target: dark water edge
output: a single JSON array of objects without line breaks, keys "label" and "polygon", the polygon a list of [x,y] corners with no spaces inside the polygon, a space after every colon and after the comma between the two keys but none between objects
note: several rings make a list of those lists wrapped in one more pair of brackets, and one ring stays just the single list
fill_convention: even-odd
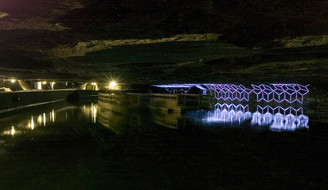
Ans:
[{"label": "dark water edge", "polygon": [[[21,136],[8,137],[4,145],[7,152],[0,155],[0,189],[324,189],[328,184],[328,167],[327,160],[328,140],[326,135],[318,136],[310,133],[296,132],[273,133],[268,131],[255,131],[248,128],[222,128],[208,129],[197,126],[188,126],[174,130],[150,123],[140,124],[128,122],[121,126],[125,132],[121,134],[117,134],[100,125],[84,119],[78,119],[67,122],[58,122],[49,124],[45,127],[39,127]],[[319,129],[327,126],[319,123],[310,123],[310,130],[317,125]]]}]

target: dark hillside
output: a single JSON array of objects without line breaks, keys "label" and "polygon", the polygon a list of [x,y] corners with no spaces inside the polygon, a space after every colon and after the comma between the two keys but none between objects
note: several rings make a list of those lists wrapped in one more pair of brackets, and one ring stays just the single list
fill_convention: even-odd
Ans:
[{"label": "dark hillside", "polygon": [[279,37],[318,34],[326,33],[328,30],[328,1],[322,0],[292,0],[288,1],[280,0],[266,1],[260,0],[205,0],[201,1],[193,0],[120,0],[98,0],[90,4],[84,8],[72,10],[66,15],[60,19],[66,26],[71,27],[82,32],[89,32],[97,28],[99,32],[108,32],[108,35],[115,36],[115,32],[127,35],[131,33],[135,35],[148,36],[152,37],[164,36],[181,33],[202,33],[211,32],[224,34],[223,39],[233,42],[242,44],[257,41],[272,39]]}]

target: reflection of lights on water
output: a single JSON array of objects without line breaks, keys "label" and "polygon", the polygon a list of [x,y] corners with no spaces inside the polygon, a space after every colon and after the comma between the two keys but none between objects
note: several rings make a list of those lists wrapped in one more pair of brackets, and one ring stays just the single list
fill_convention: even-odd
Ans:
[{"label": "reflection of lights on water", "polygon": [[[309,120],[308,116],[303,115],[303,108],[296,109],[289,107],[285,109],[280,107],[269,109],[265,109],[265,112],[261,113],[257,111],[253,113],[247,111],[248,107],[239,105],[236,106],[232,104],[228,105],[222,104],[218,104],[215,110],[207,112],[201,111],[196,113],[203,115],[201,121],[201,122],[205,124],[216,123],[236,123],[240,124],[250,120],[252,126],[269,126],[270,130],[277,131],[293,131],[297,129],[305,128],[309,128],[308,124]],[[290,112],[294,111],[295,115]],[[268,111],[274,112],[272,113]]]},{"label": "reflection of lights on water", "polygon": [[15,134],[15,130],[14,126],[12,126],[11,130],[10,134],[11,132],[11,135],[14,135]]},{"label": "reflection of lights on water", "polygon": [[207,113],[207,117],[203,119],[204,122],[209,123],[215,122],[220,123],[237,123],[241,124],[242,123],[246,120],[250,119],[252,114],[248,111],[248,105],[244,106],[240,104],[239,105],[229,104],[221,104],[219,103],[214,106],[218,109],[213,110],[215,111],[209,112]]},{"label": "reflection of lights on water", "polygon": [[34,120],[33,116],[31,116],[31,120],[29,121],[28,128],[32,129],[32,131],[35,127]]},{"label": "reflection of lights on water", "polygon": [[285,115],[287,116],[282,116],[281,114],[278,116],[276,116],[277,114],[273,117],[277,117],[279,118],[274,118],[274,120],[270,126],[270,129],[273,130],[279,131],[282,130],[286,130],[293,131],[299,128],[309,128],[308,124],[309,120],[308,116],[303,115],[295,116],[291,114]]},{"label": "reflection of lights on water", "polygon": [[92,117],[91,118],[91,121],[94,123],[96,123],[97,117],[97,104],[93,104],[93,102],[90,107],[87,107],[85,104],[82,109],[84,115],[88,118]]},{"label": "reflection of lights on water", "polygon": [[93,104],[92,104],[90,109],[91,109],[92,122],[95,123],[96,123],[97,115],[97,106]]},{"label": "reflection of lights on water", "polygon": [[40,114],[37,119],[37,122],[38,126],[43,126],[41,125],[46,126],[46,122],[47,118],[46,120],[46,114],[44,113],[42,114]]},{"label": "reflection of lights on water", "polygon": [[214,123],[212,122],[221,123],[238,123],[240,124],[244,122],[245,120],[250,119],[252,114],[249,112],[238,111],[223,109],[224,110],[217,109],[213,112],[209,112],[207,116],[202,120],[207,123]]},{"label": "reflection of lights on water", "polygon": [[46,115],[47,114],[43,113],[43,125],[46,126]]},{"label": "reflection of lights on water", "polygon": [[43,115],[39,115],[37,119],[37,123],[40,125],[42,125],[42,119],[43,121],[42,116]]},{"label": "reflection of lights on water", "polygon": [[10,135],[14,136],[16,132],[15,127],[13,126],[11,126],[11,130],[4,131],[3,134],[4,135]]},{"label": "reflection of lights on water", "polygon": [[[34,130],[39,127],[42,126],[46,126],[48,121],[48,123],[53,123],[51,122],[55,123],[56,119],[58,120],[62,119],[66,116],[66,122],[69,118],[69,113],[68,111],[62,112],[63,113],[58,115],[56,115],[57,113],[53,108],[48,114],[46,113],[41,113],[37,115],[32,115],[26,118],[22,121],[18,121],[15,125],[16,127],[12,126],[3,131],[0,131],[0,135],[16,135],[20,134],[25,133],[25,130]],[[88,118],[88,120],[94,123],[96,123],[97,119],[97,115],[98,109],[97,104],[92,104],[88,106],[83,106],[83,112],[86,117],[84,118]],[[18,129],[22,129],[22,131],[20,130],[16,130]]]},{"label": "reflection of lights on water", "polygon": [[87,117],[89,117],[90,108],[89,110],[86,106],[87,105],[84,105],[82,110],[84,115]]},{"label": "reflection of lights on water", "polygon": [[265,126],[270,126],[270,129],[275,131],[278,130],[293,131],[297,129],[304,128],[309,128],[308,124],[309,120],[308,116],[303,115],[294,115],[292,114],[284,115],[280,113],[274,114],[269,113],[269,112],[262,114],[256,111],[253,115],[251,123],[252,125]]},{"label": "reflection of lights on water", "polygon": [[274,107],[274,108],[270,106],[266,106],[263,108],[260,106],[258,106],[258,110],[259,110],[263,113],[261,113],[257,110],[253,115],[253,117],[251,123],[252,125],[265,126],[270,126],[270,129],[275,131],[284,130],[293,131],[300,128],[309,128],[308,124],[309,120],[308,116],[304,115],[303,114],[303,108],[301,107],[297,109],[292,107],[291,106],[287,108],[283,108],[280,106]]},{"label": "reflection of lights on water", "polygon": [[46,114],[44,113],[41,115],[39,115],[38,119],[38,123],[41,127],[42,123],[44,127],[45,125],[46,127]]},{"label": "reflection of lights on water", "polygon": [[55,112],[53,108],[52,111],[50,113],[50,120],[51,122],[55,122]]},{"label": "reflection of lights on water", "polygon": [[[21,134],[23,132],[22,131],[19,130],[17,131],[18,128],[23,130],[23,131],[27,129],[30,130],[34,130],[39,127],[42,126],[46,126],[48,121],[48,123],[53,123],[51,122],[55,123],[56,119],[58,120],[62,119],[66,116],[66,121],[69,119],[69,112],[65,111],[58,115],[55,114],[57,114],[53,108],[51,112],[45,113],[41,113],[37,115],[34,116],[32,115],[28,117],[24,120],[22,121],[18,121],[18,123],[14,123],[16,127],[13,126],[5,131],[0,131],[0,136],[1,134],[6,135],[14,135]],[[92,104],[89,106],[83,106],[83,112],[86,117],[84,118],[88,118],[88,120],[94,123],[96,123],[97,119],[97,115],[98,109],[97,104]],[[55,118],[58,117],[60,118]]]}]

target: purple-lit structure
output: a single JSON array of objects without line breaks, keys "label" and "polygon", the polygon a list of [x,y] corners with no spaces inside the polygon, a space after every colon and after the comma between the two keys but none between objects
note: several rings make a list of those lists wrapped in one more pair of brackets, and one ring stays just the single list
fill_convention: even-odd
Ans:
[{"label": "purple-lit structure", "polygon": [[208,90],[212,90],[216,93],[215,95],[216,99],[221,100],[227,100],[234,101],[236,100],[241,101],[246,100],[244,101],[249,101],[249,96],[252,91],[251,89],[246,88],[242,85],[228,84],[208,84],[204,83],[206,84],[178,84],[158,85],[152,85],[157,87],[164,88],[170,93],[180,93],[182,92],[187,93],[190,89],[192,87],[196,87],[201,90],[203,91],[203,95],[207,95],[206,94]]},{"label": "purple-lit structure", "polygon": [[257,99],[258,102],[262,101],[269,102],[275,101],[279,103],[285,102],[292,103],[296,102],[303,103],[304,96],[309,93],[308,85],[292,84],[275,84],[267,85],[263,84],[257,85],[252,84],[253,90],[253,91],[256,95]]},{"label": "purple-lit structure", "polygon": [[196,87],[203,91],[204,96],[208,90],[212,90],[215,92],[215,96],[217,100],[240,101],[249,101],[250,94],[254,93],[256,96],[258,102],[262,101],[269,102],[274,101],[280,103],[284,102],[291,103],[299,102],[303,104],[304,96],[309,93],[308,85],[292,84],[269,84],[271,85],[263,84],[258,85],[252,84],[252,89],[247,88],[243,85],[227,84],[204,84],[179,84],[157,85],[153,85],[157,87],[164,88],[171,93],[187,93],[191,87]]},{"label": "purple-lit structure", "polygon": [[192,87],[198,85],[196,84],[169,84],[165,85],[152,85],[160,88],[163,88],[171,94],[182,93],[187,93]]},{"label": "purple-lit structure", "polygon": [[207,89],[211,89],[215,91],[216,93],[216,99],[221,100],[227,100],[234,101],[236,100],[241,101],[246,100],[244,101],[249,101],[249,96],[252,91],[252,90],[249,89],[244,87],[243,85],[227,84],[204,84],[204,87],[205,85]]},{"label": "purple-lit structure", "polygon": [[[280,130],[295,130],[301,128],[308,128],[309,117],[303,114],[303,108],[301,107],[296,108],[291,106],[285,108],[281,106],[272,107],[268,105],[260,106],[258,104],[256,111],[252,113],[249,110],[249,106],[240,104],[236,105],[235,104],[217,103],[214,111],[205,112],[205,117],[202,116],[201,122],[206,123],[236,123],[240,124],[249,120],[253,126],[269,126],[271,130],[279,131]],[[251,95],[255,95],[257,103],[263,101],[268,103],[271,102],[283,103],[284,102],[292,104],[297,102],[303,104],[305,95],[309,93],[308,85],[294,84],[258,84],[260,85],[251,84],[252,89],[246,87],[242,85],[230,84],[180,84],[158,85],[153,86],[164,88],[171,93],[187,93],[193,86],[203,91],[204,96],[210,91],[215,92],[215,96],[217,100],[232,101],[249,101]],[[200,112],[204,115],[204,110]]]}]

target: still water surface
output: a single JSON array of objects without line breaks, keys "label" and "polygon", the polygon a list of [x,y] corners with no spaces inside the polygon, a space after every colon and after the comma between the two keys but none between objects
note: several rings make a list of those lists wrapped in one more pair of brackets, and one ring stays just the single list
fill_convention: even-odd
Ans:
[{"label": "still water surface", "polygon": [[304,107],[280,107],[272,105],[248,105],[220,102],[209,106],[205,109],[183,108],[170,99],[166,99],[155,97],[148,100],[146,105],[123,103],[116,98],[108,102],[89,102],[73,105],[65,102],[28,110],[4,117],[0,119],[0,181],[1,189],[187,189],[215,189],[222,188],[226,189],[283,188],[315,189],[328,186],[328,155],[327,124],[315,118],[316,112]]}]

